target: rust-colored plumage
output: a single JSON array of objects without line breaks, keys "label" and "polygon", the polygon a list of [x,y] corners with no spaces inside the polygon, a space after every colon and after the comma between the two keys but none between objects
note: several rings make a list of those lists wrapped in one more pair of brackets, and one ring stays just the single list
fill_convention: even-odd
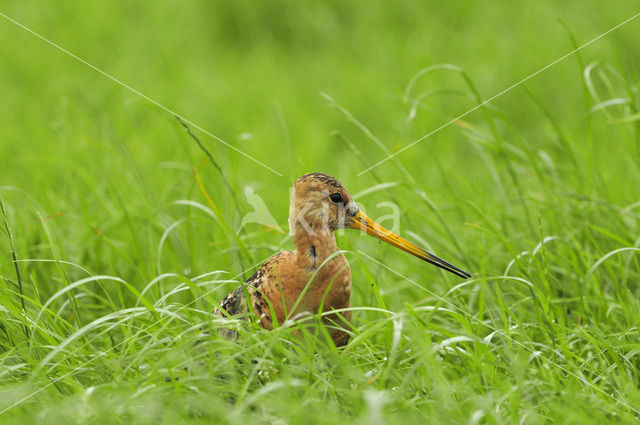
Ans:
[{"label": "rust-colored plumage", "polygon": [[[350,307],[351,285],[351,272],[346,258],[341,254],[335,240],[334,231],[341,228],[354,228],[367,233],[448,271],[463,277],[470,277],[469,273],[462,270],[398,236],[374,222],[360,211],[345,188],[334,177],[321,173],[310,173],[302,176],[294,183],[289,218],[290,231],[297,250],[282,252],[272,257],[242,286],[233,291],[221,301],[220,306],[229,316],[252,311],[258,316],[262,327],[273,330],[275,323],[282,324],[284,320],[302,312],[316,313],[320,310],[327,312]],[[344,330],[351,319],[351,311],[346,311],[339,315],[330,313],[324,316],[325,323],[331,324],[330,334],[336,346],[346,345],[350,336]],[[213,312],[221,317],[224,313],[217,309]]]}]

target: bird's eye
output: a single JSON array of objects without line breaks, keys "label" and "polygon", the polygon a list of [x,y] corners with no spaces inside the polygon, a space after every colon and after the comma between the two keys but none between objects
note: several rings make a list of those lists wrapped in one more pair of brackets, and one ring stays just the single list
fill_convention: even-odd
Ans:
[{"label": "bird's eye", "polygon": [[342,195],[339,193],[334,193],[330,195],[330,199],[335,203],[339,203],[343,201]]}]

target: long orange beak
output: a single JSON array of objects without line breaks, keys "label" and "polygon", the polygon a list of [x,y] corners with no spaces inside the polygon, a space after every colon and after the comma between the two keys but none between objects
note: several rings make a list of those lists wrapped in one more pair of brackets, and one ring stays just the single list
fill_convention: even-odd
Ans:
[{"label": "long orange beak", "polygon": [[372,220],[359,210],[356,215],[353,223],[347,225],[347,227],[362,231],[394,246],[438,267],[464,278],[470,278],[471,274],[436,256],[390,231]]}]

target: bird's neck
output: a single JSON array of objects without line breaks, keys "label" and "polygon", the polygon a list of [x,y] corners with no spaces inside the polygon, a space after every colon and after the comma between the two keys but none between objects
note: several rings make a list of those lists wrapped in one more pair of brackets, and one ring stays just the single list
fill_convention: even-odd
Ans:
[{"label": "bird's neck", "polygon": [[320,267],[326,259],[339,250],[335,238],[333,231],[318,231],[311,233],[304,231],[294,233],[293,237],[293,241],[296,247],[297,257],[297,261],[300,266],[312,271]]}]

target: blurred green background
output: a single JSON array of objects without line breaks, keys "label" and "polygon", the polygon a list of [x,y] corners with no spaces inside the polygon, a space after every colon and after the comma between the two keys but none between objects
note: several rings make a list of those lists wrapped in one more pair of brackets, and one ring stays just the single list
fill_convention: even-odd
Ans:
[{"label": "blurred green background", "polygon": [[[48,299],[63,287],[91,275],[114,275],[141,291],[156,277],[169,272],[192,277],[218,270],[248,278],[248,268],[279,250],[293,248],[286,232],[290,185],[303,173],[321,171],[339,178],[353,194],[374,189],[357,200],[372,218],[390,213],[378,203],[391,200],[401,208],[400,232],[473,273],[479,280],[454,299],[463,308],[507,330],[517,323],[535,323],[521,337],[551,350],[574,349],[569,334],[597,346],[606,345],[615,354],[594,366],[589,380],[601,384],[596,371],[614,365],[628,381],[603,383],[604,391],[639,404],[635,353],[638,349],[638,260],[632,248],[612,257],[602,273],[594,265],[609,252],[639,245],[640,154],[639,109],[640,19],[632,21],[361,176],[361,172],[639,12],[637,3],[628,1],[448,2],[289,2],[285,1],[27,2],[7,0],[0,7],[1,12],[272,168],[279,176],[191,126],[220,168],[220,172],[172,115],[7,20],[0,17],[0,188],[19,258],[54,262],[22,261],[23,292],[28,299],[25,317],[35,317]],[[58,342],[39,340],[37,326],[26,336],[9,244],[6,234],[0,237],[3,320],[6,338],[0,353],[1,398],[50,381],[48,375],[35,367],[57,343],[93,320],[136,303],[135,292],[104,288],[116,301],[102,302],[98,285],[76,300],[52,300],[58,315],[69,322],[69,328],[57,329]],[[466,388],[464,400],[443,407],[442,418],[437,414],[443,392],[424,395],[408,410],[412,398],[403,394],[378,418],[367,396],[331,375],[330,382],[350,396],[303,397],[311,407],[282,408],[292,416],[254,411],[255,420],[305,421],[304,410],[323,412],[322,403],[334,403],[338,412],[316,420],[331,422],[340,418],[392,420],[472,421],[476,411],[494,411],[491,380],[485,366],[510,376],[511,360],[498,356],[495,367],[481,361],[444,374],[444,381]],[[557,369],[534,399],[512,399],[510,389],[503,387],[508,413],[484,413],[478,421],[508,424],[529,416],[535,422],[562,418],[566,423],[611,418],[633,421],[635,413]],[[377,306],[408,314],[415,307],[440,301],[364,257],[353,253],[354,306]],[[459,281],[371,239],[346,232],[338,237],[341,248],[363,251],[443,297]],[[33,410],[82,393],[91,384],[71,376],[65,387],[0,415],[0,421],[33,420]],[[252,223],[236,234],[244,215],[252,210],[243,193],[248,185],[263,199],[285,234]],[[383,353],[393,346],[392,327],[358,344],[341,368],[358,361],[358,346]],[[140,382],[105,367],[98,380],[128,393]],[[194,203],[210,208],[194,176],[194,167],[221,215],[215,218]],[[553,395],[567,385],[579,392],[574,413],[567,412],[568,401]],[[528,281],[540,294],[510,282],[490,280],[508,273]],[[72,369],[90,355],[85,345],[62,363]],[[355,326],[373,326],[375,313],[356,313]],[[103,335],[92,340],[92,350],[105,350],[114,342]],[[406,385],[403,376],[380,383],[379,391]],[[522,375],[514,395],[526,389],[528,361],[521,361]],[[159,298],[179,283],[164,281],[153,295]],[[217,300],[238,283],[228,281],[211,295]],[[430,330],[432,339],[446,338],[445,323]],[[606,339],[618,330],[625,334],[619,346]],[[235,411],[223,420],[237,422],[246,412]],[[580,328],[591,320],[599,338]],[[194,298],[185,292],[174,299],[182,304]],[[70,410],[64,421],[85,420]],[[476,383],[463,383],[465,373],[479,378]],[[84,418],[97,420],[101,406]],[[553,242],[546,248],[535,247],[546,238]],[[589,407],[605,404],[595,417]],[[246,390],[259,390],[238,378]],[[364,372],[351,380],[371,378]],[[352,409],[340,401],[353,400]]]}]

